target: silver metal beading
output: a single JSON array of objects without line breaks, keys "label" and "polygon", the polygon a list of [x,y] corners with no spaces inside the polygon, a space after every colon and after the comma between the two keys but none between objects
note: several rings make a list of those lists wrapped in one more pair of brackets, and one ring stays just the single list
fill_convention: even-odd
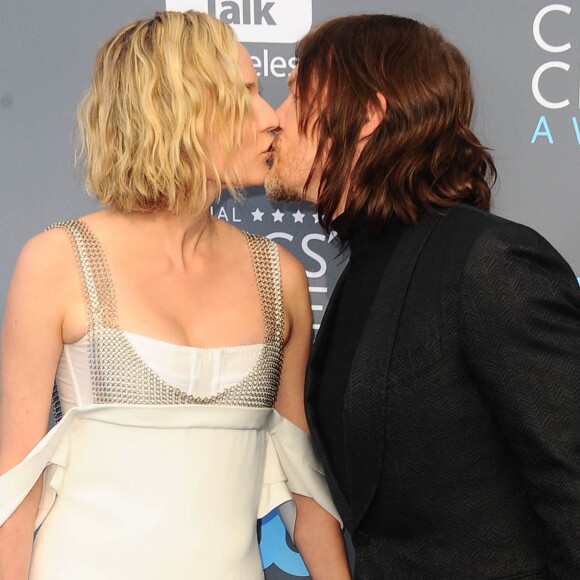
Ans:
[{"label": "silver metal beading", "polygon": [[189,395],[167,383],[150,368],[135,350],[123,331],[118,328],[116,300],[110,272],[100,244],[90,229],[84,222],[73,220],[56,223],[49,228],[64,228],[68,233],[72,242],[81,276],[87,311],[88,353],[94,403],[109,404],[172,405],[176,404],[219,405],[266,408],[273,407],[276,398],[282,366],[284,342],[284,318],[279,255],[275,243],[262,237],[245,233],[257,282],[266,332],[263,346],[253,370],[238,383],[213,396],[199,397]]}]

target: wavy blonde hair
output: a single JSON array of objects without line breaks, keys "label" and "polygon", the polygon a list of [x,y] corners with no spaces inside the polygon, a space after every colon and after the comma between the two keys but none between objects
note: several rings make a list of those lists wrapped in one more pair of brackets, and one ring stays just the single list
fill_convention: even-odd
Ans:
[{"label": "wavy blonde hair", "polygon": [[154,17],[133,22],[116,33],[98,52],[90,88],[79,106],[77,125],[77,159],[84,163],[86,188],[103,204],[124,212],[144,212],[163,210],[196,214],[209,204],[208,182],[222,183],[236,194],[236,173],[233,167],[220,176],[211,156],[212,151],[219,151],[226,162],[241,145],[244,126],[253,113],[238,61],[238,43],[231,28],[224,23],[204,13],[158,12]]}]

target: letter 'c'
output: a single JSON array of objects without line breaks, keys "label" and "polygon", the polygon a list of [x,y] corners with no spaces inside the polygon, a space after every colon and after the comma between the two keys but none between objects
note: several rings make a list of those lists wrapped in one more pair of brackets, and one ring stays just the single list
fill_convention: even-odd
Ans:
[{"label": "letter 'c'", "polygon": [[534,74],[532,81],[532,92],[537,102],[542,106],[549,109],[559,109],[564,108],[570,105],[570,101],[568,99],[558,102],[553,102],[549,101],[543,97],[540,91],[539,84],[540,78],[545,71],[552,68],[557,68],[568,72],[570,68],[569,64],[557,61],[552,61],[544,64],[539,67]]},{"label": "letter 'c'", "polygon": [[558,53],[567,51],[571,49],[571,44],[567,43],[559,46],[555,46],[547,43],[543,38],[540,31],[541,23],[545,15],[551,12],[557,11],[562,12],[568,15],[572,12],[569,6],[561,4],[552,4],[545,7],[538,12],[533,23],[533,35],[535,40],[539,47],[548,52],[553,53]]}]

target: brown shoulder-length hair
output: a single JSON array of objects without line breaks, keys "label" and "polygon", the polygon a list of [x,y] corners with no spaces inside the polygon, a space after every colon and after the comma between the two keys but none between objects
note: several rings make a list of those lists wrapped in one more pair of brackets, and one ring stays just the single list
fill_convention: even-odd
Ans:
[{"label": "brown shoulder-length hair", "polygon": [[[345,219],[347,223],[362,213],[366,214],[366,224],[371,229],[380,229],[392,212],[407,223],[415,223],[420,215],[437,207],[446,207],[461,201],[489,211],[492,186],[497,176],[492,157],[470,128],[474,104],[469,67],[459,50],[444,39],[439,31],[412,19],[390,15],[367,14],[337,18],[324,23],[309,33],[297,46],[298,65],[296,79],[300,131],[305,134],[311,132],[319,137],[319,144],[307,185],[315,173],[321,176],[318,200],[320,223],[328,230],[343,196],[346,202]],[[386,110],[378,126],[365,143],[359,158],[353,163],[353,155],[370,108],[383,112],[378,93],[386,98]]]}]

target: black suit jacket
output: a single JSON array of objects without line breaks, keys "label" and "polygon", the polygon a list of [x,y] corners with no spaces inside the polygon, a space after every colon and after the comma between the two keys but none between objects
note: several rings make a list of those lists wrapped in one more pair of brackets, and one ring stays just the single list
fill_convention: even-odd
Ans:
[{"label": "black suit jacket", "polygon": [[580,579],[580,292],[575,275],[559,254],[540,236],[531,229],[463,205],[429,214],[403,234],[385,271],[354,358],[345,397],[344,422],[349,488],[344,497],[337,485],[317,424],[318,413],[325,413],[313,405],[342,282],[349,273],[348,265],[336,286],[317,337],[309,365],[306,386],[306,411],[314,443],[323,464],[335,502],[353,538],[356,553],[355,578],[432,580],[501,578]]}]

